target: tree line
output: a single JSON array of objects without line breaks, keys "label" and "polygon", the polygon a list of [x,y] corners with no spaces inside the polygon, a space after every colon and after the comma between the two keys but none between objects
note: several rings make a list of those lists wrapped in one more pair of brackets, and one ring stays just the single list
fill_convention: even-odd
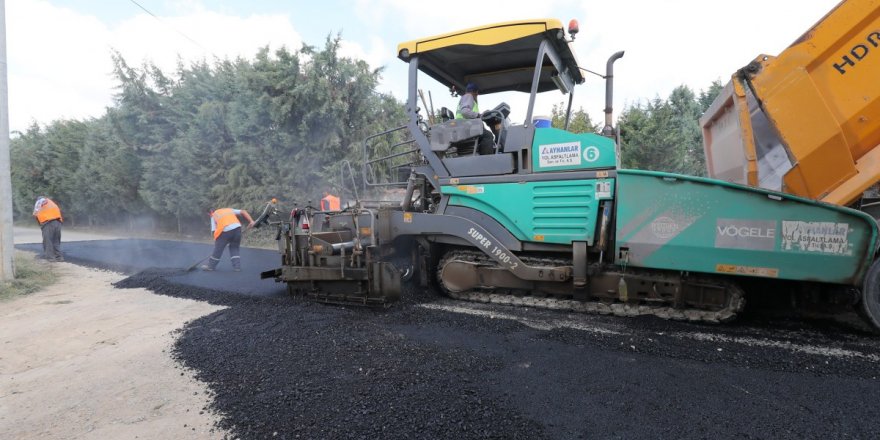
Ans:
[{"label": "tree line", "polygon": [[[697,93],[684,85],[675,88],[667,99],[657,98],[626,107],[621,113],[617,121],[620,132],[621,168],[661,171],[699,176],[706,176],[705,160],[699,118],[708,108],[723,88],[721,81],[714,81],[708,88]],[[569,130],[575,132],[600,132],[602,127],[600,123],[594,123],[589,114],[581,109],[572,112]],[[565,104],[557,104],[552,109],[552,123],[554,127],[563,128],[565,121]]]},{"label": "tree line", "polygon": [[[116,87],[113,104],[101,117],[85,120],[58,120],[44,126],[36,124],[13,136],[10,148],[15,218],[29,220],[35,198],[45,194],[61,204],[66,220],[76,225],[127,225],[130,229],[147,228],[180,233],[204,228],[207,209],[226,206],[255,210],[272,197],[316,204],[324,189],[339,193],[340,174],[345,160],[359,171],[363,140],[371,135],[406,122],[402,103],[389,95],[376,92],[382,69],[371,69],[365,61],[343,57],[339,53],[340,37],[328,36],[322,49],[306,45],[297,50],[263,48],[252,58],[180,64],[169,74],[150,63],[131,67],[119,53],[112,54]],[[622,136],[622,163],[624,167],[705,175],[698,118],[722,87],[717,82],[698,96],[684,85],[674,90],[668,99],[658,99],[625,108],[618,120]],[[577,110],[569,130],[577,132],[599,131],[586,112]],[[553,126],[562,126],[563,106],[553,106]]]},{"label": "tree line", "polygon": [[14,209],[17,219],[30,217],[34,200],[42,193],[58,201],[67,220],[80,225],[127,224],[134,228],[147,226],[180,233],[195,227],[204,228],[207,209],[226,206],[255,210],[272,197],[317,204],[323,190],[336,191],[343,161],[360,162],[362,141],[369,135],[404,122],[403,106],[390,95],[376,92],[382,69],[371,69],[365,61],[343,57],[338,53],[340,37],[328,37],[322,49],[304,45],[298,50],[262,48],[254,58],[179,65],[172,75],[149,63],[133,68],[118,52],[113,54],[116,89],[113,105],[99,118],[87,120],[61,120],[42,126],[35,124],[12,138],[11,150]]}]

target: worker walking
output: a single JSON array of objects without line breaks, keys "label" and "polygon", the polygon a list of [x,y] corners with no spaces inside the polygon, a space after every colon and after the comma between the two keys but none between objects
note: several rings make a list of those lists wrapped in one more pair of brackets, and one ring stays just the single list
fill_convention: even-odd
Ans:
[{"label": "worker walking", "polygon": [[325,190],[324,196],[321,200],[320,205],[320,209],[323,211],[339,211],[341,206],[340,203],[340,199],[329,192]]},{"label": "worker walking", "polygon": [[237,272],[241,270],[240,255],[240,245],[242,237],[241,223],[238,218],[239,214],[249,222],[246,228],[250,229],[255,225],[254,221],[248,212],[244,210],[229,208],[222,208],[210,211],[211,221],[211,228],[215,242],[214,250],[207,263],[199,267],[203,270],[208,271],[215,270],[226,247],[228,246],[233,270]]},{"label": "worker walking", "polygon": [[33,215],[40,225],[42,234],[44,258],[49,261],[64,261],[60,248],[62,224],[63,220],[60,209],[57,204],[50,199],[44,196],[40,196],[36,201],[33,212]]}]

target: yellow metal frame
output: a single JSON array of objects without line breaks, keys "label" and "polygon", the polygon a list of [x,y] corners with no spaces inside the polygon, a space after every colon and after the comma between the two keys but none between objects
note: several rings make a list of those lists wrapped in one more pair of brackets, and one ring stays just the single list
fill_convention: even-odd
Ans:
[{"label": "yellow metal frame", "polygon": [[735,76],[732,81],[734,90],[734,98],[737,102],[737,107],[746,110],[738,112],[738,117],[742,133],[744,155],[747,162],[746,179],[748,185],[755,186],[759,186],[759,182],[757,158],[756,148],[753,129],[752,128],[750,115],[748,111],[748,105],[745,87]]}]

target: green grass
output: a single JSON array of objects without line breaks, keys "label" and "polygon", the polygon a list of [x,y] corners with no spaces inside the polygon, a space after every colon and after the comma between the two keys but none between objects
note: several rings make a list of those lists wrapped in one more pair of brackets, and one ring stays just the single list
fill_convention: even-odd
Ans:
[{"label": "green grass", "polygon": [[8,281],[0,281],[0,302],[7,301],[41,290],[41,289],[54,283],[57,278],[49,263],[34,258],[34,254],[26,252],[16,251],[14,258],[15,270],[15,279]]}]

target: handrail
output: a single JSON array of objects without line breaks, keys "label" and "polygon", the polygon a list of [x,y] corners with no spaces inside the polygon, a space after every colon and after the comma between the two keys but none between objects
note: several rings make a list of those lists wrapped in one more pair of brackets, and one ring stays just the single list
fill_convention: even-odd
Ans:
[{"label": "handrail", "polygon": [[408,126],[404,125],[384,131],[368,137],[364,140],[363,151],[363,178],[364,192],[369,188],[396,187],[404,187],[407,181],[394,178],[396,170],[409,167],[420,160],[418,156],[419,149],[414,146],[415,141],[409,135]]},{"label": "handrail", "polygon": [[352,190],[354,194],[355,198],[355,204],[358,205],[360,204],[359,195],[358,196],[357,186],[351,166],[350,162],[347,160],[343,160],[342,165],[340,169],[340,191],[344,191],[345,185],[344,172],[347,167],[349,174],[351,178],[352,186]]}]

